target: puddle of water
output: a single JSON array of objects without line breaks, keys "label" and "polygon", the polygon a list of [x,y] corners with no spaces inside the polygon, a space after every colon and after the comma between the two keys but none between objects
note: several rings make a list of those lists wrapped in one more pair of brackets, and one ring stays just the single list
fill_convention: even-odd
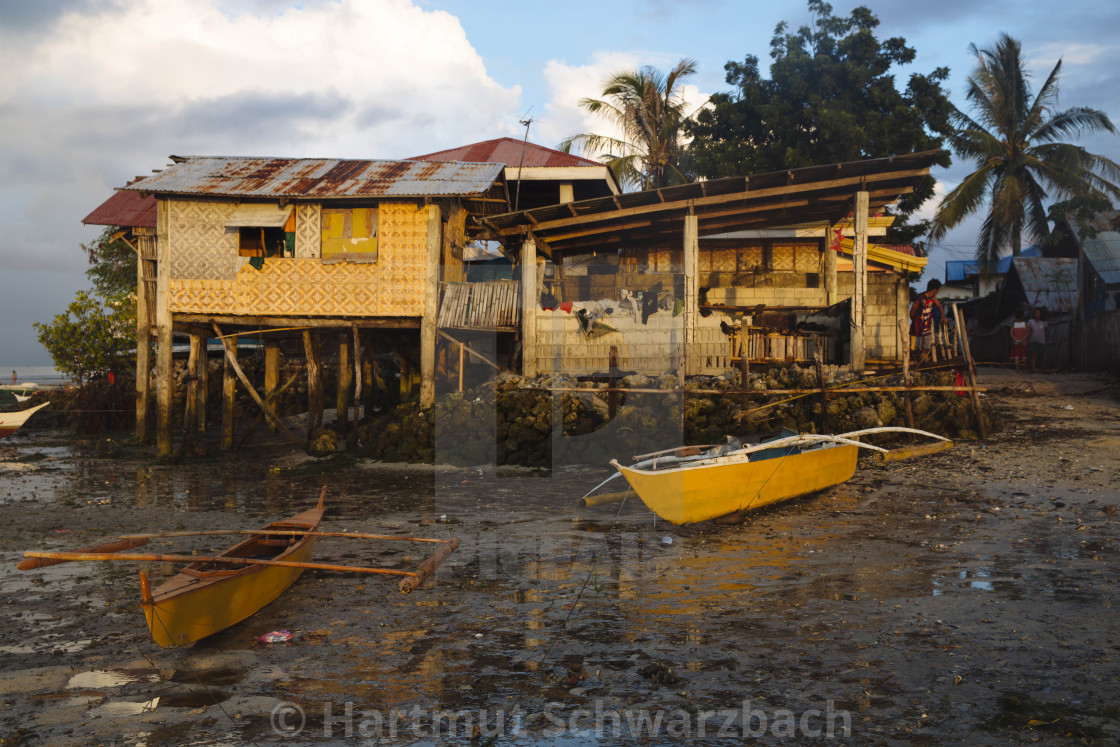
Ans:
[{"label": "puddle of water", "polygon": [[113,670],[92,670],[79,673],[71,677],[67,687],[71,689],[76,688],[113,688],[136,682],[154,682],[159,680],[159,673],[149,670],[134,670],[117,669]]},{"label": "puddle of water", "polygon": [[218,690],[201,690],[168,695],[157,698],[159,708],[180,708],[195,709],[204,708],[224,702],[230,698],[230,693]]},{"label": "puddle of water", "polygon": [[217,669],[197,671],[177,670],[173,673],[170,679],[173,683],[192,684],[208,686],[227,686],[241,682],[244,677],[244,671],[234,668]]}]

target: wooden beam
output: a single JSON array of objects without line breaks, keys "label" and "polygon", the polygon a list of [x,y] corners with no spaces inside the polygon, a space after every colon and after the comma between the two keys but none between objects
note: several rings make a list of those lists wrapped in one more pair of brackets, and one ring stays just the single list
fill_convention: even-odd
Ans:
[{"label": "wooden beam", "polygon": [[320,362],[319,360],[318,341],[310,330],[304,330],[302,334],[305,354],[307,378],[308,406],[307,437],[310,442],[313,431],[322,427],[323,413],[323,399]]},{"label": "wooden beam", "polygon": [[222,325],[233,325],[247,327],[242,334],[253,334],[258,327],[289,328],[328,328],[348,330],[354,326],[361,328],[419,329],[421,322],[420,317],[366,317],[362,318],[338,317],[307,318],[303,317],[251,316],[212,314],[177,314],[175,318],[177,322],[209,325],[213,322]]},{"label": "wooden beam", "polygon": [[699,278],[698,265],[699,245],[698,220],[695,214],[684,216],[683,235],[684,312],[684,332],[683,336],[684,354],[684,375],[694,375],[700,372],[700,355],[696,347],[697,321],[699,313]]},{"label": "wooden beam", "polygon": [[345,434],[348,429],[348,413],[350,389],[353,378],[349,360],[350,347],[348,335],[343,334],[338,337],[338,352],[336,406],[336,421],[341,434]]},{"label": "wooden beam", "polygon": [[539,290],[536,285],[536,245],[532,238],[528,238],[522,243],[520,259],[520,271],[522,310],[521,317],[522,359],[522,375],[528,377],[535,376],[537,372],[536,321],[539,302]]},{"label": "wooden beam", "polygon": [[191,456],[196,452],[197,442],[198,402],[199,379],[198,370],[200,357],[204,339],[200,335],[191,334],[190,339],[187,374],[187,389],[185,395],[185,408],[183,422],[183,452]]},{"label": "wooden beam", "polygon": [[850,367],[853,372],[861,371],[866,365],[865,344],[865,329],[867,294],[867,260],[868,192],[860,190],[856,193],[854,213],[855,233],[853,252],[854,290],[852,298],[850,317]]},{"label": "wooden beam", "polygon": [[[280,354],[279,346],[274,343],[268,343],[265,347],[264,393],[266,397],[271,398],[272,393],[274,393],[279,383]],[[277,433],[277,429],[274,425],[271,429],[272,433]]]},{"label": "wooden beam", "polygon": [[[768,197],[823,191],[861,185],[869,178],[865,176],[853,176],[817,182],[806,182],[799,184],[682,200],[671,203],[657,203],[601,213],[584,214],[576,218],[565,218],[540,221],[528,212],[524,212],[525,218],[534,224],[534,232],[542,232],[574,224],[616,219],[628,216],[662,212],[667,209],[691,206],[699,208],[739,201],[752,201]],[[873,183],[928,175],[928,168],[920,168],[875,175],[870,179]],[[519,224],[500,229],[501,235],[517,235],[523,227]],[[661,197],[661,189],[656,192]]]},{"label": "wooden beam", "polygon": [[[265,416],[277,429],[282,435],[303,450],[307,450],[307,444],[295,436],[263,400],[250,383],[231,351],[231,343],[229,339],[222,340],[226,358],[244,387],[263,412]],[[217,323],[212,323],[213,328],[217,336],[221,339],[222,333]]]},{"label": "wooden beam", "polygon": [[156,358],[156,455],[161,459],[172,455],[172,401],[173,397],[172,340],[173,319],[170,309],[170,288],[169,208],[166,200],[157,201],[157,248],[156,319],[157,339]]}]

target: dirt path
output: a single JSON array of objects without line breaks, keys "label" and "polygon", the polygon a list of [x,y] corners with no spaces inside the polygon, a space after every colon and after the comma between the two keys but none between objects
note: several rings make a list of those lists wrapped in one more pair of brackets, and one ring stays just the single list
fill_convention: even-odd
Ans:
[{"label": "dirt path", "polygon": [[[301,744],[354,742],[394,743],[468,742],[476,726],[483,744],[501,719],[506,729],[495,743],[571,744],[647,737],[656,744],[691,737],[708,744],[739,744],[752,733],[803,743],[899,744],[1117,742],[1118,722],[1120,552],[1120,406],[1107,379],[1076,375],[1022,377],[987,369],[981,376],[1004,426],[985,443],[971,442],[921,461],[861,466],[854,479],[837,488],[752,515],[741,524],[658,525],[637,501],[578,510],[574,500],[608,473],[600,468],[550,474],[350,464],[323,470],[283,450],[161,467],[139,449],[31,432],[0,442],[0,598],[6,624],[0,630],[0,737],[4,744]],[[74,548],[117,534],[155,529],[250,528],[306,507],[327,484],[330,529],[461,538],[462,546],[428,585],[405,597],[391,581],[332,573],[306,574],[291,591],[248,621],[184,650],[153,648],[139,609],[135,565],[69,564],[24,574],[13,568],[25,548]],[[424,550],[323,541],[316,558],[410,568]],[[295,634],[289,644],[260,644],[255,637],[280,628]],[[177,552],[214,548],[203,539],[150,547]],[[173,568],[154,564],[152,575],[167,575]]]}]

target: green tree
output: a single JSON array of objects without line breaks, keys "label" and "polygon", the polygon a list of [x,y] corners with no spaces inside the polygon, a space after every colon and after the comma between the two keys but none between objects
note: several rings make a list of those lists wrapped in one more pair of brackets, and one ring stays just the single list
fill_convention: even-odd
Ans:
[{"label": "green tree", "polygon": [[73,378],[79,386],[114,369],[120,370],[130,367],[135,345],[135,300],[122,293],[107,300],[81,290],[64,313],[56,315],[51,323],[35,323],[39,341],[50,353],[57,369]]},{"label": "green tree", "polygon": [[[950,104],[942,88],[949,70],[940,67],[927,74],[912,73],[904,91],[897,90],[894,71],[913,62],[916,52],[902,37],[879,40],[874,33],[880,21],[867,7],[856,7],[847,18],[833,15],[831,4],[810,0],[807,5],[814,21],[790,34],[784,21],[777,26],[771,42],[769,79],[762,76],[758,57],[749,54],[743,62],[726,63],[727,81],[735,90],[712,95],[710,108],[700,111],[688,128],[693,140],[690,148],[698,175],[709,178],[775,171],[791,168],[890,156],[941,148],[941,137],[950,132]],[[935,180],[928,176],[917,185],[914,193],[901,199],[896,212],[904,218],[897,221],[890,240],[907,243],[928,231],[926,223],[907,227],[905,219],[934,193]],[[947,166],[950,158],[946,152],[939,164]]]},{"label": "green tree", "polygon": [[690,182],[689,169],[685,161],[683,127],[687,118],[682,88],[684,81],[696,73],[696,62],[685,57],[667,75],[650,66],[614,74],[605,83],[601,99],[582,98],[579,105],[590,113],[600,115],[623,133],[621,138],[592,134],[580,134],[569,137],[558,146],[561,151],[570,152],[577,144],[584,153],[601,155],[623,184],[642,190]]},{"label": "green tree", "polygon": [[72,378],[80,385],[111,370],[124,371],[134,367],[136,335],[136,254],[121,237],[121,228],[109,227],[93,242],[82,246],[91,264],[85,273],[94,286],[92,291],[80,291],[64,313],[56,315],[50,323],[34,323],[40,342],[50,354],[57,369]]},{"label": "green tree", "polygon": [[978,65],[967,80],[966,99],[973,109],[974,117],[954,109],[952,119],[957,129],[948,139],[954,151],[975,164],[975,170],[942,199],[934,218],[930,239],[936,241],[971,214],[989,206],[977,242],[976,259],[986,264],[998,259],[1008,245],[1013,255],[1019,256],[1024,235],[1041,242],[1049,235],[1045,202],[1053,196],[1062,199],[1085,197],[1105,199],[1120,195],[1115,182],[1120,175],[1120,166],[1109,159],[1088,153],[1084,148],[1061,141],[1084,132],[1116,132],[1106,113],[1083,106],[1057,111],[1060,59],[1036,94],[1032,95],[1019,41],[1004,33],[993,49],[983,50],[970,46]]}]

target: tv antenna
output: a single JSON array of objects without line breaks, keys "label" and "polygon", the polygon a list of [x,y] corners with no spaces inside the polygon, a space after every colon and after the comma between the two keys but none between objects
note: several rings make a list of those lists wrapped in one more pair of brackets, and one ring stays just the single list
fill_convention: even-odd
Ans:
[{"label": "tv antenna", "polygon": [[525,132],[518,173],[517,188],[515,194],[515,203],[514,207],[515,213],[519,208],[519,197],[522,180],[522,172],[527,144],[527,140],[530,126],[534,119],[526,115],[526,118],[519,120],[519,123],[525,127]]}]

